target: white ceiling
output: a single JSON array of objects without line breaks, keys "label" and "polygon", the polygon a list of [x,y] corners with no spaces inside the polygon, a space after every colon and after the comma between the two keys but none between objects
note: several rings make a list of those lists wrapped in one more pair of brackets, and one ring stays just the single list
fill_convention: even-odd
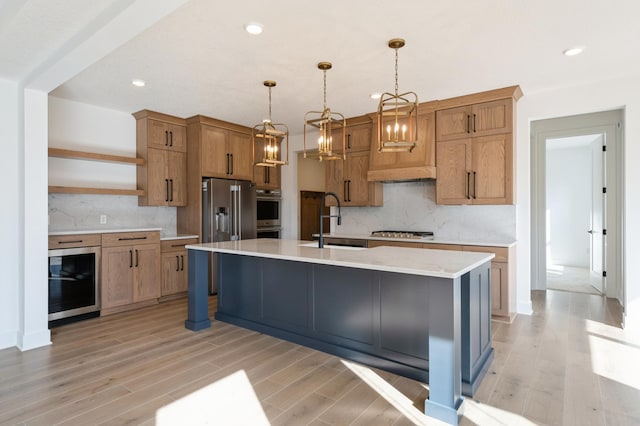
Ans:
[{"label": "white ceiling", "polygon": [[[293,0],[256,0],[234,1],[191,0],[53,91],[51,95],[129,112],[147,108],[183,117],[202,114],[250,126],[260,122],[267,114],[267,89],[261,84],[266,78],[278,81],[273,91],[273,121],[288,123],[292,133],[301,133],[304,112],[322,108],[322,72],[315,67],[318,61],[331,61],[334,68],[327,73],[329,107],[350,117],[375,110],[377,103],[369,98],[371,92],[394,91],[394,51],[386,46],[389,38],[404,37],[407,45],[399,51],[399,91],[415,91],[422,102],[518,84],[525,94],[640,73],[640,3],[636,0],[477,0],[397,0],[393,2],[374,0],[327,0],[320,2]],[[7,0],[0,4],[0,79],[25,80],[63,47],[91,27],[106,9],[127,8],[134,0]],[[256,20],[264,25],[263,35],[252,36],[243,31],[243,24]],[[575,45],[587,46],[583,55],[566,58],[561,51]],[[145,79],[147,86],[139,89],[130,84],[132,78]]]}]

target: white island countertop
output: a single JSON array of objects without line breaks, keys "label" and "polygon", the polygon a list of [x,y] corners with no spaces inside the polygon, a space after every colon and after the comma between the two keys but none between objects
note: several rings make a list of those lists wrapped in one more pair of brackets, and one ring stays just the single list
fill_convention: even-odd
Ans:
[{"label": "white island countertop", "polygon": [[372,248],[335,247],[317,248],[317,242],[277,239],[253,239],[249,240],[232,241],[187,245],[187,249],[243,255],[311,263],[323,264],[398,273],[446,278],[456,278],[489,261],[495,256],[491,253],[464,252],[445,250],[434,250],[418,248],[390,247],[383,246]]}]

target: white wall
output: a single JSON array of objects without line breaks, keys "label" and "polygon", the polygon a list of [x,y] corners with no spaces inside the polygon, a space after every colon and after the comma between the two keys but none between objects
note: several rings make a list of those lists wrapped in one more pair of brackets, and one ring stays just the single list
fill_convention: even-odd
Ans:
[{"label": "white wall", "polygon": [[552,146],[562,144],[562,139],[554,139],[547,142],[546,170],[547,186],[546,192],[550,234],[547,264],[590,268],[590,238],[587,232],[590,228],[592,201],[592,174],[591,167],[592,155],[590,146],[570,147],[565,148]]},{"label": "white wall", "polygon": [[518,291],[518,308],[520,312],[530,309],[530,247],[531,243],[530,232],[530,123],[535,120],[617,109],[625,109],[624,138],[624,173],[625,241],[626,261],[624,269],[627,292],[626,299],[627,326],[631,329],[640,329],[640,269],[634,266],[633,261],[640,258],[640,246],[632,243],[640,238],[640,220],[634,218],[640,217],[640,197],[635,196],[636,183],[640,181],[640,169],[634,164],[640,156],[640,115],[639,76],[630,76],[624,78],[569,88],[532,93],[525,92],[518,104],[517,145],[517,191],[519,203],[517,207],[518,261],[517,279]]},{"label": "white wall", "polygon": [[[67,100],[49,96],[49,146],[52,147],[132,157],[136,157],[136,120],[130,113]],[[161,227],[164,233],[176,233],[176,207],[139,207],[135,196],[94,195],[72,194],[51,194],[48,199],[49,223],[49,231],[75,229],[125,228],[132,227]],[[132,189],[136,189],[136,169],[135,165],[57,158],[49,158],[49,185]],[[100,224],[100,218],[103,214],[107,216],[107,225]]]},{"label": "white wall", "polygon": [[3,186],[3,206],[0,210],[0,233],[2,241],[0,245],[0,269],[2,273],[0,277],[0,349],[17,345],[18,323],[19,262],[20,254],[18,247],[20,241],[18,224],[22,221],[19,206],[19,200],[18,167],[19,109],[15,106],[19,105],[19,88],[17,83],[0,79],[0,141],[2,141],[2,155],[0,155],[0,181],[8,183]]}]

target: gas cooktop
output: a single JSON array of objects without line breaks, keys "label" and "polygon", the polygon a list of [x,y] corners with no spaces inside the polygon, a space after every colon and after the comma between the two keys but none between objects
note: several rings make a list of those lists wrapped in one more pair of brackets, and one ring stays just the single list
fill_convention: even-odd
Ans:
[{"label": "gas cooktop", "polygon": [[378,231],[373,231],[370,235],[376,237],[395,238],[420,239],[433,239],[434,233],[430,231],[407,231],[385,230]]}]

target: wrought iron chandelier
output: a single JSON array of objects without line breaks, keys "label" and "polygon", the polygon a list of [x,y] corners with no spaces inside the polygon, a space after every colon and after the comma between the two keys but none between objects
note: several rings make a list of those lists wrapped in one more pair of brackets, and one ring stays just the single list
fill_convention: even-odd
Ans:
[{"label": "wrought iron chandelier", "polygon": [[[333,67],[330,62],[319,62],[318,69],[322,70],[324,75],[323,107],[323,111],[310,111],[305,114],[304,121],[304,137],[303,142],[304,154],[304,158],[310,157],[320,159],[318,161],[346,159],[345,138],[345,128],[346,122],[345,118],[341,113],[333,112],[327,107],[326,96],[326,72]],[[318,134],[317,146],[317,150],[307,149],[307,142],[308,132],[310,138],[314,138],[313,133]],[[336,152],[334,146],[334,138],[336,136],[336,142],[339,142],[338,148],[341,148],[341,152]]]},{"label": "wrought iron chandelier", "polygon": [[378,151],[381,152],[397,152],[406,151],[411,152],[416,146],[418,139],[417,121],[418,109],[418,98],[416,93],[412,92],[398,93],[398,49],[402,48],[405,44],[405,40],[400,38],[395,38],[388,41],[388,46],[395,50],[395,90],[393,94],[386,92],[381,95],[378,108],[377,117]]},{"label": "wrought iron chandelier", "polygon": [[[252,136],[254,159],[254,165],[265,167],[275,167],[288,164],[288,153],[289,149],[288,134],[289,136],[288,128],[285,124],[273,123],[271,113],[271,89],[276,86],[276,82],[271,80],[267,80],[262,83],[269,89],[269,112],[268,119],[263,120],[262,123],[253,127]],[[281,142],[284,142],[285,148],[285,156],[284,161],[281,159],[280,146]],[[263,149],[256,149],[256,145],[259,140],[263,140]],[[255,157],[257,150],[259,152],[257,160]]]}]

